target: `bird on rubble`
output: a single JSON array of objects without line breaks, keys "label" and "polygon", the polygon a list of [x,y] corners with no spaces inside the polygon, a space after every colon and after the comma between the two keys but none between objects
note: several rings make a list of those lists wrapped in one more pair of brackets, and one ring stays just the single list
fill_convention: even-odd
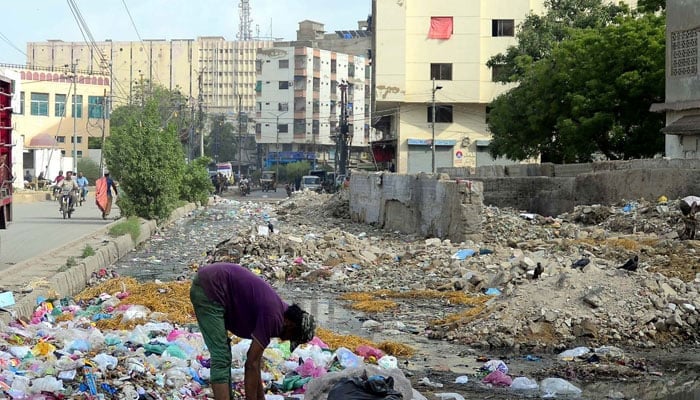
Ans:
[{"label": "bird on rubble", "polygon": [[586,258],[582,258],[572,263],[572,268],[582,268],[589,264],[590,263],[590,259]]},{"label": "bird on rubble", "polygon": [[636,271],[638,267],[638,255],[635,255],[634,257],[630,259],[623,265],[617,268],[618,269],[623,269],[629,271]]},{"label": "bird on rubble", "polygon": [[544,269],[540,262],[537,262],[537,265],[534,271],[532,278],[534,280],[538,279],[541,275],[544,270]]},{"label": "bird on rubble", "polygon": [[270,234],[274,233],[274,228],[272,223],[270,222],[269,221],[267,226]]}]

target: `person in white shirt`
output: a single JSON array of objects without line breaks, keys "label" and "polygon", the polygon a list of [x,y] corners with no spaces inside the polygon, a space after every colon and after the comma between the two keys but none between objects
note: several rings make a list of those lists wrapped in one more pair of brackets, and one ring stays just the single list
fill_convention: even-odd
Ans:
[{"label": "person in white shirt", "polygon": [[688,196],[681,199],[679,203],[679,207],[682,214],[685,227],[684,226],[684,231],[681,237],[689,239],[695,239],[697,223],[695,217],[696,212],[700,209],[700,197],[696,196]]}]

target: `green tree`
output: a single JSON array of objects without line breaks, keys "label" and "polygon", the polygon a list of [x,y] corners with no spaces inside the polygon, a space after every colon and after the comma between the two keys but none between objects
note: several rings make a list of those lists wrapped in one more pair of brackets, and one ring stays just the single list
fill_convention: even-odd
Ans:
[{"label": "green tree", "polygon": [[211,180],[209,176],[207,167],[212,160],[207,157],[201,157],[188,164],[182,181],[180,197],[181,199],[192,202],[197,202],[204,205],[207,204],[209,194],[214,190]]},{"label": "green tree", "polygon": [[143,106],[136,109],[130,108],[132,112],[124,114],[118,126],[112,128],[110,138],[105,144],[105,159],[111,174],[121,185],[119,206],[124,216],[137,215],[141,217],[160,220],[166,218],[177,205],[185,171],[185,155],[176,133],[176,128],[171,124],[164,124],[157,99],[145,99]]},{"label": "green tree", "polygon": [[549,55],[556,44],[570,37],[577,29],[601,28],[608,25],[618,17],[629,11],[628,7],[624,4],[618,5],[604,3],[603,0],[545,0],[545,15],[529,14],[519,26],[516,36],[518,44],[507,48],[506,52],[495,55],[487,63],[488,68],[498,68],[496,80],[502,82],[517,82],[531,68],[533,63]]},{"label": "green tree", "polygon": [[666,0],[638,0],[638,4],[637,7],[639,11],[647,13],[652,13],[665,10],[666,8]]},{"label": "green tree", "polygon": [[93,160],[89,158],[82,158],[78,160],[77,167],[78,171],[82,172],[84,176],[88,179],[90,185],[94,185],[96,180],[102,176],[98,163]]},{"label": "green tree", "polygon": [[238,145],[237,130],[232,123],[226,121],[225,115],[218,114],[211,118],[211,129],[209,134],[205,139],[205,143],[206,153],[210,155],[215,162],[222,162],[238,160]]},{"label": "green tree", "polygon": [[492,104],[489,126],[493,135],[492,154],[519,160],[540,155],[543,161],[560,162],[585,162],[590,160],[592,153],[599,152],[611,159],[623,159],[652,156],[663,150],[663,136],[658,132],[663,126],[663,115],[648,112],[650,104],[663,101],[665,76],[665,18],[650,14],[640,18],[626,17],[617,24],[598,29],[580,30],[556,47],[550,55],[535,63],[521,79],[519,86],[496,98]]}]

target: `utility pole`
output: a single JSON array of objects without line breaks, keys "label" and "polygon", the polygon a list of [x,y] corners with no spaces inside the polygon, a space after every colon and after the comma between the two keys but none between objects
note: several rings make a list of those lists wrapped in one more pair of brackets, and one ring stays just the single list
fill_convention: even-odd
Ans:
[{"label": "utility pole", "polygon": [[242,98],[242,94],[238,94],[238,134],[239,138],[238,143],[239,151],[238,174],[239,178],[241,175],[242,153],[243,142],[242,141],[242,117],[241,112]]},{"label": "utility pole", "polygon": [[338,147],[337,145],[338,159],[338,174],[347,175],[347,163],[348,159],[347,154],[347,138],[349,129],[348,125],[347,106],[347,92],[348,84],[343,80],[340,85],[338,85],[341,91],[341,110],[340,131],[337,139]]},{"label": "utility pole", "polygon": [[279,120],[280,116],[284,115],[287,111],[282,111],[284,112],[277,113],[279,114],[269,113],[274,115],[276,119],[275,130],[276,128],[276,171],[278,177],[279,175],[279,165],[281,162],[281,155],[279,139]]},{"label": "utility pole", "polygon": [[436,114],[435,91],[442,89],[442,86],[436,86],[434,77],[432,80],[432,113],[431,111],[432,117],[431,116],[432,124],[432,137],[431,144],[432,174],[436,174],[435,153],[435,130]]},{"label": "utility pole", "polygon": [[71,64],[71,69],[73,88],[73,167],[72,169],[74,173],[77,172],[77,115],[76,104],[77,94],[76,71],[76,63],[78,60]]},{"label": "utility pole", "polygon": [[203,86],[202,77],[202,71],[200,70],[198,78],[198,126],[200,133],[200,157],[204,157],[204,144],[202,128],[201,123],[202,125],[202,118],[203,114],[202,107],[203,99],[202,90]]},{"label": "utility pole", "polygon": [[104,173],[103,164],[104,157],[103,154],[105,139],[105,135],[107,111],[107,98],[106,89],[104,89],[103,97],[102,102],[102,134],[101,141],[102,145],[101,148],[100,165],[99,167],[102,174]]}]

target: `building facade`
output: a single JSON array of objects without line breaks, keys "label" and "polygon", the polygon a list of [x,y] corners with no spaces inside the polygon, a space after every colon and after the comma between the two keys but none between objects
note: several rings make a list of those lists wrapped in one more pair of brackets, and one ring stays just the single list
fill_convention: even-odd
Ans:
[{"label": "building facade", "polygon": [[366,147],[369,142],[369,72],[367,58],[315,48],[296,46],[291,42],[288,47],[281,43],[270,49],[258,51],[258,71],[256,119],[256,142],[266,148],[265,164],[269,165],[305,160],[335,166],[335,137],[339,130],[343,108],[343,90],[348,95],[345,104],[352,147]]},{"label": "building facade", "polygon": [[[439,2],[417,1],[372,1],[373,60],[373,73],[375,109],[373,125],[379,132],[380,139],[373,141],[372,148],[376,160],[403,173],[431,172],[433,161],[437,170],[442,167],[466,167],[510,163],[507,159],[493,159],[488,152],[491,136],[487,128],[488,104],[497,96],[514,87],[494,82],[492,70],[485,65],[491,57],[506,50],[508,46],[518,44],[515,37],[517,26],[532,12],[540,14],[544,11],[544,2],[540,0],[484,0],[478,1],[446,0]],[[637,1],[627,1],[633,8]]]},{"label": "building facade", "polygon": [[111,69],[113,80],[112,90],[115,105],[125,104],[140,86],[157,84],[172,90],[178,90],[197,104],[201,103],[204,111],[208,113],[234,115],[241,111],[252,112],[255,105],[255,62],[258,49],[272,47],[272,40],[229,41],[219,36],[208,36],[195,39],[152,40],[115,42],[111,41],[97,42],[95,48],[83,42],[66,42],[59,40],[27,43],[28,65],[60,70],[73,63],[81,70],[109,75]]},{"label": "building facade", "polygon": [[666,70],[665,103],[651,105],[651,111],[666,112],[666,127],[661,130],[665,137],[665,154],[667,158],[682,159],[700,159],[700,76],[699,69],[700,9],[695,1],[689,0],[667,1],[666,18],[667,22],[666,33]]},{"label": "building facade", "polygon": [[[22,156],[15,161],[23,160],[18,168],[24,171],[29,170],[35,177],[41,172],[52,179],[61,169],[66,170],[73,169],[78,160],[88,156],[88,139],[109,136],[109,120],[105,112],[110,83],[109,76],[89,74],[85,71],[76,71],[74,85],[72,72],[68,70],[58,71],[21,69],[9,66],[0,66],[1,73],[17,77],[19,83],[15,94],[17,101],[13,107],[13,135],[17,145],[24,150]],[[77,157],[74,164],[74,150]]]}]

